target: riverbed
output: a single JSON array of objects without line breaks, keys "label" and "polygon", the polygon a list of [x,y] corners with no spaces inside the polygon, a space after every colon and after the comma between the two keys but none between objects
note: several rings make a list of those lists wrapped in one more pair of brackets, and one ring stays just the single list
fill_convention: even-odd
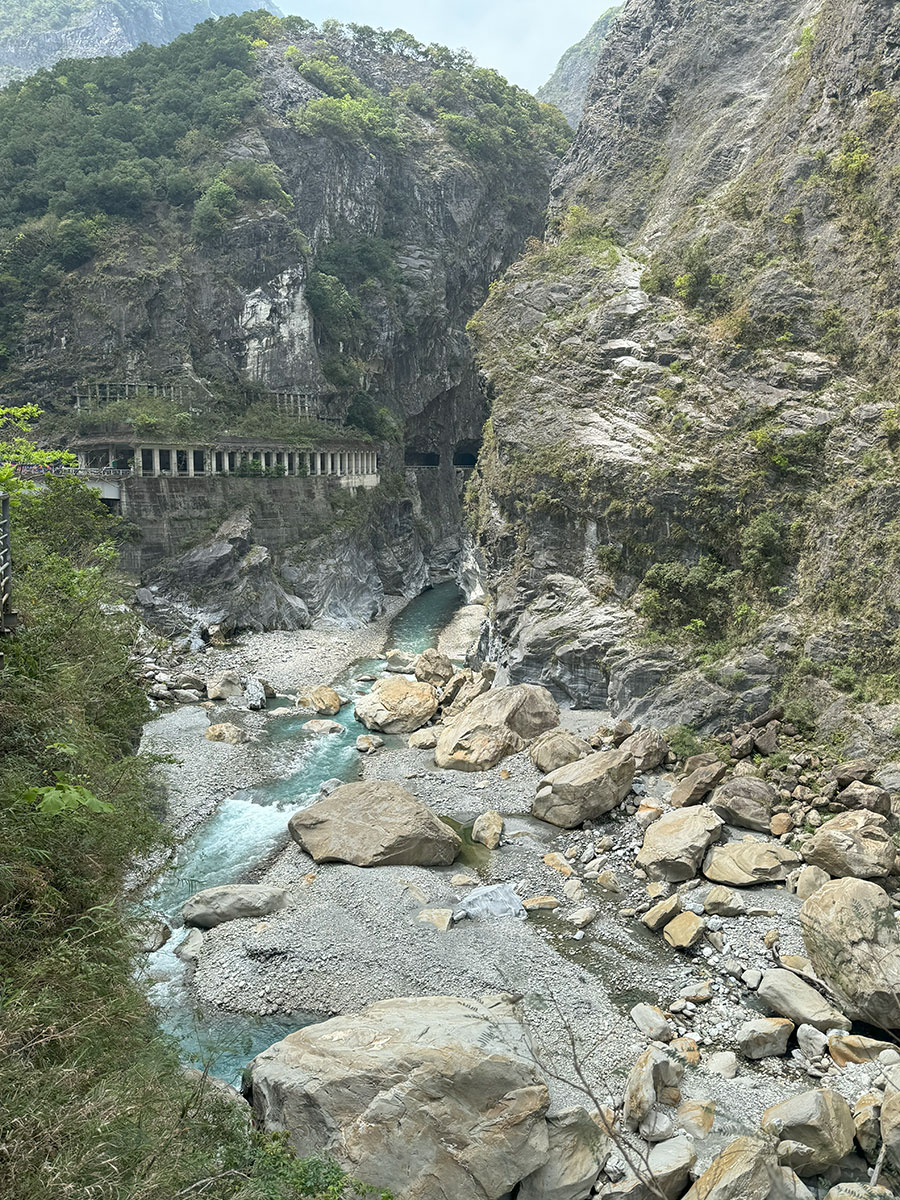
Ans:
[{"label": "riverbed", "polygon": [[[512,756],[488,773],[470,774],[435,769],[431,752],[408,749],[405,738],[392,738],[372,757],[358,754],[352,701],[385,666],[378,653],[389,645],[415,653],[438,643],[462,657],[477,632],[477,613],[461,608],[459,594],[448,588],[428,592],[360,639],[330,630],[304,645],[299,634],[257,635],[205,657],[204,673],[232,667],[266,676],[280,692],[330,680],[348,701],[337,718],[344,732],[314,738],[301,729],[309,713],[270,714],[292,703],[284,693],[270,701],[268,712],[251,713],[232,705],[188,706],[167,713],[148,727],[146,745],[182,760],[165,768],[174,827],[188,831],[174,864],[147,898],[175,930],[168,942],[148,959],[151,993],[165,1027],[179,1040],[185,1061],[234,1083],[255,1053],[302,1025],[393,996],[511,991],[521,995],[539,1061],[549,1077],[555,1105],[587,1102],[573,1084],[572,1037],[596,1095],[603,1100],[620,1093],[625,1075],[646,1044],[627,1014],[639,999],[667,1007],[683,989],[716,975],[704,960],[675,954],[627,913],[644,894],[629,865],[642,836],[633,818],[617,810],[591,831],[562,832],[528,815],[539,776],[526,754]],[[286,836],[289,816],[316,799],[323,780],[394,779],[461,828],[468,845],[453,868],[385,867],[366,870],[338,863],[317,865]],[[580,853],[601,832],[606,841],[607,882],[586,884],[583,902],[597,909],[597,920],[581,935],[567,920],[568,903],[557,913],[535,913],[527,920],[464,921],[443,932],[418,920],[423,907],[452,907],[472,888],[456,877],[465,873],[478,883],[510,882],[524,895],[563,894],[565,881],[543,861],[549,851]],[[229,921],[204,934],[196,970],[174,953],[186,933],[180,926],[181,903],[203,887],[242,880],[259,881],[291,889],[289,907],[261,921]],[[763,1108],[795,1087],[775,1061],[731,1081],[699,1071],[691,1075],[684,1094],[719,1104],[718,1131],[706,1149],[711,1155],[720,1137],[754,1122]],[[780,912],[786,929],[782,950],[799,952],[787,925],[794,899],[781,889],[757,890],[770,906],[734,925],[745,961],[767,966],[762,936]],[[716,999],[689,1029],[702,1042],[726,1042],[746,1013],[736,985],[715,981]],[[505,839],[497,852],[473,846],[465,833],[476,816],[492,808],[506,817]],[[237,747],[207,742],[202,733],[209,721],[236,721],[252,739]],[[560,723],[584,736],[608,721],[607,713],[563,710]],[[645,777],[637,787],[665,797],[674,780],[664,772]]]}]

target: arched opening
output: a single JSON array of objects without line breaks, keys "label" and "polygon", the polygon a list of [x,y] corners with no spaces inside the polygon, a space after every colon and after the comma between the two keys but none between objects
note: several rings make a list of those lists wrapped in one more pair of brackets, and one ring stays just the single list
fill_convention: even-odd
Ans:
[{"label": "arched opening", "polygon": [[475,468],[480,447],[478,442],[469,440],[458,443],[454,450],[453,459],[453,465],[457,467],[466,468]]}]

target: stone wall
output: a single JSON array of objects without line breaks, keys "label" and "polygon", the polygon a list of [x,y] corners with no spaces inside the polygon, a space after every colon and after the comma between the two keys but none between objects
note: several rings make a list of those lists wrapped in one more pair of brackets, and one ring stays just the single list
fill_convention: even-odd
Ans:
[{"label": "stone wall", "polygon": [[161,562],[210,537],[228,516],[248,508],[258,540],[276,552],[316,535],[334,517],[330,499],[342,487],[338,478],[288,477],[259,478],[253,477],[218,476],[209,478],[131,477],[122,484],[123,516],[140,530],[134,541],[124,548],[121,557],[122,568],[139,576]]}]

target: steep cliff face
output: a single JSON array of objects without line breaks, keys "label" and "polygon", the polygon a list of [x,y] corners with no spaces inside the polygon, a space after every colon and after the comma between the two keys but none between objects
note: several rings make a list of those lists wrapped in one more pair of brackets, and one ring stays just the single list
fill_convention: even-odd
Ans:
[{"label": "steep cliff face", "polygon": [[[474,459],[487,409],[464,326],[491,284],[543,224],[550,179],[569,136],[559,115],[462,55],[420,45],[408,36],[330,26],[323,33],[304,21],[255,14],[203,25],[171,46],[100,63],[67,64],[66,73],[13,87],[0,112],[9,164],[25,161],[0,215],[8,225],[0,256],[16,287],[1,306],[0,395],[39,402],[51,415],[48,433],[102,434],[123,419],[152,433],[202,438],[263,433],[267,391],[313,393],[332,422],[352,421],[350,434],[377,440],[384,484],[351,513],[335,509],[331,542],[319,544],[322,562],[358,553],[379,564],[369,592],[359,597],[359,619],[366,619],[384,589],[410,594],[429,580],[451,576],[464,548],[456,455]],[[176,383],[183,389],[182,411],[157,411],[150,402],[73,415],[70,390],[79,382],[105,379]],[[288,429],[282,421],[268,433],[303,440],[340,436],[339,427]],[[294,540],[304,558],[308,541],[330,531],[294,514]],[[66,168],[52,139],[54,120],[68,125]],[[93,158],[113,135],[123,140],[109,167]],[[397,554],[384,553],[378,528],[397,530]],[[207,531],[234,514],[208,512]],[[313,594],[299,594],[315,616],[321,610]],[[51,211],[34,219],[35,195]],[[250,508],[248,541],[259,545]]]},{"label": "steep cliff face", "polygon": [[545,678],[583,703],[608,703],[617,714],[711,729],[784,698],[794,715],[854,744],[892,742],[898,719],[898,499],[896,196],[900,39],[892,7],[876,3],[688,3],[630,0],[602,51],[577,139],[554,183],[551,228],[495,289],[474,325],[493,396],[492,433],[471,498],[493,594],[495,635],[514,678]]},{"label": "steep cliff face", "polygon": [[35,6],[33,13],[27,0],[5,0],[0,6],[0,88],[11,80],[23,78],[62,59],[120,55],[145,42],[154,45],[164,44],[209,18],[256,8],[279,14],[278,8],[268,0],[250,4],[236,0],[128,0],[105,3],[87,0],[54,6]]},{"label": "steep cliff face", "polygon": [[579,123],[590,83],[597,65],[599,55],[611,28],[621,9],[621,5],[609,9],[597,20],[582,40],[571,47],[564,53],[550,78],[536,93],[539,100],[557,107],[564,115],[571,126],[576,129]]}]

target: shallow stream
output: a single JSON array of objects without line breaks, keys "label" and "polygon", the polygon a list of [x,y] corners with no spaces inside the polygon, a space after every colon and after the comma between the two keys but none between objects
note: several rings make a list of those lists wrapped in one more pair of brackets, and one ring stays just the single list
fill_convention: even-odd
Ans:
[{"label": "shallow stream", "polygon": [[[349,782],[359,778],[360,755],[355,747],[356,736],[368,731],[354,719],[352,703],[345,705],[336,719],[347,732],[314,737],[300,730],[309,713],[271,718],[266,727],[264,745],[271,747],[272,776],[221,801],[214,813],[180,847],[173,864],[149,890],[143,907],[163,916],[174,930],[167,943],[147,959],[151,1001],[158,1010],[161,1026],[179,1041],[185,1065],[205,1067],[214,1075],[236,1084],[245,1065],[255,1054],[314,1018],[305,1013],[283,1014],[277,1017],[243,1016],[196,1008],[184,980],[187,967],[175,953],[184,936],[180,913],[184,900],[203,888],[242,880],[284,844],[289,816],[317,799],[321,783],[335,777]],[[437,643],[437,636],[464,601],[458,587],[448,583],[429,590],[406,606],[391,625],[388,645],[416,654]],[[360,675],[373,674],[384,665],[378,659],[355,662],[332,683],[344,695],[359,694],[371,685],[357,682]],[[272,706],[287,704],[285,698],[277,698]]]}]

